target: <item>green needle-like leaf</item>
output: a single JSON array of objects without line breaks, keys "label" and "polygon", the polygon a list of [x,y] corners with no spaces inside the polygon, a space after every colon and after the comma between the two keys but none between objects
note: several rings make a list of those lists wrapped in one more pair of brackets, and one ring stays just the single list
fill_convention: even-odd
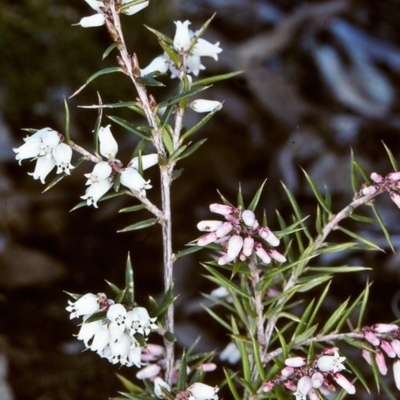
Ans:
[{"label": "green needle-like leaf", "polygon": [[244,72],[245,71],[237,71],[229,73],[228,73],[209,77],[198,80],[194,82],[193,82],[192,86],[209,85],[219,81],[232,78]]},{"label": "green needle-like leaf", "polygon": [[158,219],[156,218],[149,218],[151,219],[144,220],[139,222],[132,225],[130,225],[121,230],[117,231],[118,232],[125,232],[142,229],[152,226],[158,223]]},{"label": "green needle-like leaf", "polygon": [[123,299],[123,303],[132,308],[135,304],[134,297],[134,278],[132,265],[130,257],[130,254],[128,253],[126,264],[125,277],[125,295]]},{"label": "green needle-like leaf", "polygon": [[250,210],[254,212],[259,202],[264,186],[267,180],[268,179],[265,179],[258,190],[257,191],[248,208]]},{"label": "green needle-like leaf", "polygon": [[399,171],[398,165],[396,159],[391,151],[382,140],[382,143],[387,153],[393,169],[395,171]]},{"label": "green needle-like leaf", "polygon": [[113,116],[106,116],[114,122],[131,132],[142,138],[147,140],[151,140],[151,135],[147,132],[141,130],[131,123],[119,117]]}]

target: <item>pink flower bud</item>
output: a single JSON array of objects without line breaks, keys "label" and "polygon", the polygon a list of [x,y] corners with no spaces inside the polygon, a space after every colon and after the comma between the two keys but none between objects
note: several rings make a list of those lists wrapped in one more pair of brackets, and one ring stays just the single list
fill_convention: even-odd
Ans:
[{"label": "pink flower bud", "polygon": [[225,265],[234,260],[234,258],[232,258],[227,254],[223,255],[223,256],[219,258],[218,263],[220,265]]},{"label": "pink flower bud", "polygon": [[259,244],[255,246],[255,252],[260,259],[266,264],[269,264],[271,261],[271,259],[267,252],[262,246],[262,245]]},{"label": "pink flower bud", "polygon": [[379,338],[370,330],[368,329],[366,329],[363,331],[365,339],[369,342],[374,346],[379,346],[380,342]]},{"label": "pink flower bud", "polygon": [[217,204],[219,203],[215,203],[210,205],[210,211],[221,215],[228,215],[233,213],[234,209],[233,207],[227,205]]},{"label": "pink flower bud", "polygon": [[381,351],[377,351],[375,355],[375,360],[380,373],[383,375],[386,375],[387,373],[387,367],[383,353]]},{"label": "pink flower bud", "polygon": [[272,246],[275,247],[279,245],[280,241],[273,233],[268,227],[260,227],[258,230],[259,235]]},{"label": "pink flower bud", "polygon": [[277,261],[281,263],[286,262],[286,257],[284,256],[276,250],[274,249],[269,249],[268,252],[269,256],[276,260]]},{"label": "pink flower bud", "polygon": [[376,193],[377,189],[376,187],[372,185],[373,186],[364,187],[361,191],[362,194],[365,195],[371,195],[375,193]]},{"label": "pink flower bud", "polygon": [[398,359],[394,361],[393,366],[393,370],[395,383],[398,390],[400,390],[400,360]]},{"label": "pink flower bud", "polygon": [[287,380],[283,382],[284,385],[288,390],[295,391],[297,390],[297,386],[296,385],[293,381]]},{"label": "pink flower bud", "polygon": [[370,176],[372,180],[376,183],[380,183],[383,182],[383,177],[380,175],[374,172],[373,171]]},{"label": "pink flower bud", "polygon": [[338,373],[337,373],[333,375],[333,378],[339,386],[340,386],[349,394],[355,394],[356,392],[355,386],[348,381],[342,374]]},{"label": "pink flower bud", "polygon": [[400,195],[398,193],[391,191],[389,194],[391,199],[396,205],[396,206],[400,208]]},{"label": "pink flower bud", "polygon": [[254,243],[254,239],[251,237],[247,237],[244,239],[243,246],[243,253],[246,257],[250,257],[253,251]]},{"label": "pink flower bud", "polygon": [[362,349],[361,352],[362,356],[366,361],[369,365],[372,365],[371,355],[369,351],[365,349]]},{"label": "pink flower bud", "polygon": [[222,237],[226,235],[233,230],[233,225],[229,222],[224,222],[215,232],[218,238]]},{"label": "pink flower bud", "polygon": [[397,357],[396,356],[396,353],[393,348],[389,342],[385,340],[381,340],[381,342],[380,346],[385,353],[386,353],[388,357],[393,358]]},{"label": "pink flower bud", "polygon": [[197,243],[198,246],[205,246],[213,242],[217,239],[216,233],[214,232],[212,232],[200,238]]},{"label": "pink flower bud", "polygon": [[292,375],[293,375],[294,371],[295,371],[294,367],[291,367],[287,366],[281,370],[281,373],[282,377],[286,379],[287,378]]},{"label": "pink flower bud", "polygon": [[157,364],[151,364],[143,368],[136,373],[136,378],[139,379],[149,379],[154,377],[158,375],[161,369],[161,366]]},{"label": "pink flower bud", "polygon": [[393,324],[377,323],[372,326],[372,330],[377,333],[388,333],[400,328],[397,326],[399,325]]},{"label": "pink flower bud", "polygon": [[303,366],[306,365],[306,358],[302,357],[290,357],[292,358],[287,358],[285,361],[285,365],[291,367],[298,368]]},{"label": "pink flower bud", "polygon": [[273,389],[275,385],[272,381],[270,381],[266,382],[263,386],[263,392],[269,392]]},{"label": "pink flower bud", "polygon": [[391,341],[391,345],[397,356],[398,357],[400,358],[400,340],[396,339],[394,339]]},{"label": "pink flower bud", "polygon": [[400,180],[400,172],[398,171],[396,172],[392,172],[387,175],[387,177],[389,180],[396,181]]},{"label": "pink flower bud", "polygon": [[205,372],[209,372],[214,371],[217,367],[217,365],[213,363],[204,363],[197,367],[198,370],[201,370]]}]

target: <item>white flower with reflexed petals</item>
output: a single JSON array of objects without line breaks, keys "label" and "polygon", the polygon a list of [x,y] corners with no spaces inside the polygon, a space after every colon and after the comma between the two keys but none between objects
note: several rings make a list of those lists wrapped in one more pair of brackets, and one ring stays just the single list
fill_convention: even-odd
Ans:
[{"label": "white flower with reflexed petals", "polygon": [[71,165],[72,153],[73,153],[71,147],[64,143],[60,143],[54,150],[53,152],[53,156],[57,167],[57,174],[64,172],[65,173],[69,175],[70,175],[70,169],[71,169],[75,168]]},{"label": "white flower with reflexed petals", "polygon": [[47,176],[53,169],[56,165],[56,163],[53,157],[48,158],[45,156],[41,156],[43,157],[38,158],[36,162],[35,169],[33,173],[28,173],[28,175],[30,175],[36,180],[40,179],[41,183],[45,185],[45,179]]},{"label": "white flower with reflexed petals", "polygon": [[122,169],[120,173],[120,180],[121,184],[125,186],[129,189],[134,192],[139,192],[143,196],[145,196],[145,190],[153,188],[152,187],[149,180],[145,180],[136,169],[129,167],[128,168]]},{"label": "white flower with reflexed petals", "polygon": [[222,108],[222,103],[218,101],[199,99],[198,100],[194,100],[189,106],[196,112],[198,113],[211,112],[215,110],[218,110]]},{"label": "white flower with reflexed petals", "polygon": [[192,396],[193,400],[218,400],[218,394],[217,396],[218,388],[219,387],[212,387],[208,385],[198,382],[196,382],[187,388],[187,390]]},{"label": "white flower with reflexed petals", "polygon": [[77,318],[77,317],[95,313],[99,308],[98,296],[91,293],[87,293],[74,302],[68,301],[69,306],[65,309],[70,312],[70,319]]},{"label": "white flower with reflexed petals", "polygon": [[325,355],[321,357],[317,360],[317,365],[321,372],[331,372],[335,373],[346,369],[344,365],[342,364],[346,359],[346,357],[341,357],[337,351],[335,351],[333,356]]},{"label": "white flower with reflexed petals", "polygon": [[99,182],[110,177],[112,173],[112,169],[108,162],[103,161],[95,164],[92,173],[83,175],[87,178],[88,178],[86,185],[98,183]]},{"label": "white flower with reflexed petals", "polygon": [[86,200],[88,206],[92,205],[96,208],[98,208],[97,203],[100,198],[110,190],[113,185],[114,184],[107,179],[103,179],[97,183],[92,184],[87,188],[84,196],[81,196],[81,199]]}]

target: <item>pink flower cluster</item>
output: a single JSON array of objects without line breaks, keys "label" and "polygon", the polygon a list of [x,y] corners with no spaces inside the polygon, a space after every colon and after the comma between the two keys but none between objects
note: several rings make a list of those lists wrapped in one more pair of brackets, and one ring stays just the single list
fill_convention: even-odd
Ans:
[{"label": "pink flower cluster", "polygon": [[285,257],[275,249],[271,248],[279,245],[280,241],[272,231],[267,227],[262,227],[258,222],[253,211],[249,210],[244,210],[240,207],[236,208],[228,205],[218,204],[210,204],[210,211],[224,216],[226,221],[212,220],[205,220],[198,223],[197,226],[199,230],[208,233],[198,239],[197,244],[200,246],[205,246],[211,243],[218,243],[224,246],[224,254],[218,260],[218,265],[224,265],[234,261],[238,258],[242,261],[248,260],[254,253],[264,264],[269,264],[272,258],[281,263],[286,261]]},{"label": "pink flower cluster", "polygon": [[379,191],[385,190],[389,193],[390,197],[395,204],[400,208],[400,193],[399,195],[400,187],[400,171],[392,172],[384,177],[374,172],[370,176],[374,184],[369,186],[365,186],[361,191],[361,195],[371,195]]},{"label": "pink flower cluster", "polygon": [[362,356],[371,366],[372,364],[371,356],[374,358],[379,371],[382,375],[386,375],[388,370],[385,358],[385,353],[388,358],[394,359],[393,366],[394,379],[397,389],[400,390],[400,328],[394,324],[376,324],[371,327],[365,327],[361,330],[367,342],[374,347],[374,352],[371,352],[365,349],[362,349]]},{"label": "pink flower cluster", "polygon": [[348,379],[339,372],[345,369],[344,362],[346,358],[340,356],[337,348],[329,348],[324,350],[321,354],[317,355],[315,359],[310,365],[304,357],[293,357],[285,359],[285,366],[280,373],[271,380],[265,383],[263,387],[263,392],[269,392],[278,384],[282,384],[288,389],[292,391],[297,400],[306,400],[307,396],[311,400],[317,400],[321,398],[321,395],[328,396],[331,392],[335,392],[336,388],[331,381],[332,380],[345,390],[349,394],[354,394],[356,390],[353,384],[347,380]]},{"label": "pink flower cluster", "polygon": [[[155,344],[148,344],[146,349],[142,349],[141,361],[149,362],[146,366],[137,372],[136,377],[139,379],[148,379],[153,381],[155,395],[159,398],[167,398],[164,394],[162,388],[163,388],[170,392],[171,388],[161,377],[163,368],[165,367],[165,352],[163,347]],[[193,384],[183,391],[177,394],[176,399],[195,400],[211,399],[218,400],[218,388],[209,386],[199,382]],[[204,363],[197,366],[196,369],[205,372],[215,371],[216,367],[215,363]],[[177,360],[175,368],[175,372],[173,378],[173,384],[177,383],[179,376],[180,361]],[[191,368],[187,365],[187,373],[191,373]]]}]

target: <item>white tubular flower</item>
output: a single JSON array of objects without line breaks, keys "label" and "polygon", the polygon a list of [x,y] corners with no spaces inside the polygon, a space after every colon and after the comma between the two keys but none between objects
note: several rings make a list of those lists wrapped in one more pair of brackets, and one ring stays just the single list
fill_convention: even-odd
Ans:
[{"label": "white tubular flower", "polygon": [[317,388],[321,387],[324,381],[324,377],[320,372],[316,372],[311,376],[312,384],[313,388]]},{"label": "white tubular flower", "polygon": [[233,225],[229,222],[225,222],[215,231],[217,238],[221,238],[223,237],[232,231],[233,227]]},{"label": "white tubular flower", "polygon": [[274,249],[269,249],[268,252],[269,256],[276,260],[276,261],[281,262],[281,263],[286,262],[286,257],[284,256],[276,250]]},{"label": "white tubular flower", "polygon": [[39,154],[39,155],[43,155],[47,157],[47,158],[51,158],[53,154],[53,151],[55,148],[60,142],[60,138],[57,132],[53,130],[50,130],[45,132],[41,138],[41,150]]},{"label": "white tubular flower", "polygon": [[208,385],[198,382],[195,383],[188,387],[187,391],[192,395],[194,400],[218,400],[218,394],[217,396],[218,388],[219,387],[212,387]]},{"label": "white tubular flower", "polygon": [[103,161],[98,163],[94,166],[92,173],[88,174],[84,174],[85,177],[88,178],[86,185],[93,184],[95,184],[101,181],[110,177],[112,172],[112,169],[108,162]]},{"label": "white tubular flower", "polygon": [[36,180],[40,179],[41,183],[45,185],[45,179],[50,172],[52,171],[56,164],[56,163],[53,157],[49,158],[45,157],[47,156],[43,156],[37,159],[35,169],[33,173],[29,173],[27,174],[31,176]]},{"label": "white tubular flower", "polygon": [[258,244],[254,247],[256,255],[261,259],[262,263],[263,262],[266,264],[270,264],[271,260],[271,258],[268,253],[262,246],[261,244]]},{"label": "white tubular flower", "polygon": [[399,326],[395,324],[388,324],[382,323],[378,323],[374,325],[373,324],[372,328],[374,332],[381,333],[388,333],[393,331],[399,329]]},{"label": "white tubular flower", "polygon": [[231,237],[228,242],[228,247],[227,254],[232,260],[237,257],[242,249],[243,245],[243,237],[236,235],[231,236]]},{"label": "white tubular flower", "polygon": [[161,366],[157,364],[150,364],[136,373],[136,378],[139,379],[147,379],[152,378],[158,375],[161,369]]},{"label": "white tubular flower", "polygon": [[223,223],[222,221],[212,220],[203,220],[205,221],[200,221],[197,225],[198,230],[205,232],[213,232],[217,230]]},{"label": "white tubular flower", "polygon": [[244,210],[241,215],[243,220],[243,221],[247,226],[252,227],[256,221],[255,215],[253,211],[249,210]]},{"label": "white tubular flower", "polygon": [[127,318],[126,325],[129,330],[131,335],[138,333],[147,336],[149,335],[151,331],[157,329],[157,325],[155,324],[156,318],[150,318],[147,309],[143,307],[135,307],[127,313]]},{"label": "white tubular flower", "polygon": [[[158,164],[158,154],[155,153],[141,156],[142,165],[142,169],[145,170],[157,164]],[[139,157],[135,157],[129,162],[128,167],[134,168],[135,170],[139,170]]]},{"label": "white tubular flower", "polygon": [[72,153],[73,153],[71,147],[64,143],[60,143],[54,150],[53,152],[53,156],[56,163],[57,169],[57,174],[64,172],[65,173],[69,175],[70,175],[70,169],[71,169],[75,168],[71,165]]},{"label": "white tubular flower", "polygon": [[107,317],[110,321],[109,327],[111,342],[119,342],[122,337],[125,330],[125,325],[127,314],[125,307],[121,304],[114,304],[110,306],[107,312]]},{"label": "white tubular flower", "polygon": [[335,351],[333,356],[326,355],[321,357],[317,360],[317,365],[321,372],[331,372],[335,373],[346,369],[344,365],[342,364],[346,359],[346,357],[340,357],[339,352]]},{"label": "white tubular flower", "polygon": [[120,173],[120,180],[121,184],[125,186],[129,189],[134,192],[139,192],[143,196],[145,196],[145,190],[153,188],[150,184],[150,180],[146,181],[144,179],[139,173],[138,171],[133,168],[129,167],[124,169]]},{"label": "white tubular flower", "polygon": [[98,353],[100,355],[102,355],[105,348],[109,345],[110,341],[110,332],[107,326],[106,325],[102,325],[100,329],[95,332],[92,343],[90,347],[91,350]]},{"label": "white tubular flower", "polygon": [[165,388],[166,390],[171,391],[171,389],[170,387],[165,381],[158,377],[154,381],[154,392],[157,397],[161,399],[165,399],[166,398],[161,388]]},{"label": "white tubular flower", "polygon": [[108,125],[105,127],[100,127],[99,129],[98,136],[100,144],[100,154],[106,157],[110,160],[114,160],[116,155],[118,151],[118,145],[116,141],[111,132],[110,127],[112,125]]},{"label": "white tubular flower", "polygon": [[174,47],[178,52],[182,53],[188,50],[190,44],[191,36],[190,38],[189,26],[191,22],[187,20],[183,22],[179,21],[175,21],[176,27],[176,31],[173,43]]},{"label": "white tubular flower", "polygon": [[75,25],[79,25],[84,28],[96,27],[101,26],[105,24],[105,15],[103,14],[98,13],[91,16],[85,17],[82,18],[79,23],[75,24]]},{"label": "white tubular flower", "polygon": [[83,341],[86,347],[89,347],[89,342],[93,337],[102,327],[102,322],[100,320],[88,323],[83,323],[78,334],[77,339]]},{"label": "white tubular flower", "polygon": [[[149,1],[143,1],[142,3],[135,5],[133,5],[129,7],[122,10],[122,14],[123,13],[127,15],[132,15],[140,11],[145,8],[149,5]],[[121,4],[123,5],[132,1],[133,0],[122,0]]]},{"label": "white tubular flower", "polygon": [[127,366],[131,366],[134,365],[139,368],[141,368],[143,364],[142,365],[141,358],[141,353],[142,349],[137,341],[134,337],[131,337],[131,345],[129,349]]},{"label": "white tubular flower", "polygon": [[111,363],[115,364],[119,362],[124,366],[128,361],[128,357],[130,349],[131,343],[131,337],[127,333],[123,333],[119,341],[111,341],[109,345],[111,352],[108,358]]},{"label": "white tubular flower", "polygon": [[164,54],[162,54],[151,61],[149,65],[143,69],[141,69],[141,76],[144,76],[154,72],[158,72],[161,74],[165,74],[168,70],[170,62],[168,55]]},{"label": "white tubular flower", "polygon": [[207,112],[211,112],[218,109],[218,110],[222,108],[222,103],[218,101],[216,101],[199,99],[194,101],[189,105],[195,112],[202,113]]},{"label": "white tubular flower", "polygon": [[218,59],[218,54],[222,52],[222,50],[219,46],[219,41],[214,44],[213,44],[204,39],[200,38],[198,38],[195,45],[194,44],[193,53],[200,57],[204,56],[208,56],[213,58],[213,59],[217,61]]},{"label": "white tubular flower", "polygon": [[201,59],[199,56],[193,55],[191,55],[187,57],[186,67],[188,73],[193,73],[197,77],[200,71],[201,70],[205,70],[206,68],[205,66],[201,64]]},{"label": "white tubular flower", "polygon": [[17,148],[12,149],[16,154],[16,161],[17,159],[20,165],[21,165],[21,161],[25,159],[34,158],[38,156],[41,150],[41,142],[40,138],[36,137],[34,138],[32,137],[27,139],[24,144]]},{"label": "white tubular flower", "polygon": [[396,359],[393,364],[393,368],[394,378],[396,386],[396,387],[400,392],[400,359]]},{"label": "white tubular flower", "polygon": [[87,293],[74,302],[69,300],[68,303],[69,304],[65,309],[70,312],[70,319],[76,318],[80,316],[90,315],[98,311],[100,307],[98,301],[98,296],[91,293]]},{"label": "white tubular flower", "polygon": [[233,213],[234,209],[232,206],[225,205],[216,203],[209,205],[209,207],[211,212],[216,213],[222,215],[229,215]]},{"label": "white tubular flower", "polygon": [[306,359],[303,357],[289,357],[291,358],[287,358],[284,363],[287,366],[298,368],[303,366],[306,365]]},{"label": "white tubular flower", "polygon": [[308,393],[312,388],[312,379],[308,376],[302,376],[304,377],[300,378],[297,384],[297,391],[293,394],[296,396],[296,400],[306,400],[306,396]]},{"label": "white tubular flower", "polygon": [[86,3],[94,10],[99,13],[102,13],[102,11],[100,7],[104,7],[104,5],[103,1],[95,0],[85,0]]},{"label": "white tubular flower", "polygon": [[94,183],[87,188],[84,196],[81,196],[81,199],[86,200],[88,206],[92,205],[96,208],[98,208],[97,202],[104,194],[108,192],[108,191],[113,185],[114,184],[107,179],[103,179],[97,183]]}]

